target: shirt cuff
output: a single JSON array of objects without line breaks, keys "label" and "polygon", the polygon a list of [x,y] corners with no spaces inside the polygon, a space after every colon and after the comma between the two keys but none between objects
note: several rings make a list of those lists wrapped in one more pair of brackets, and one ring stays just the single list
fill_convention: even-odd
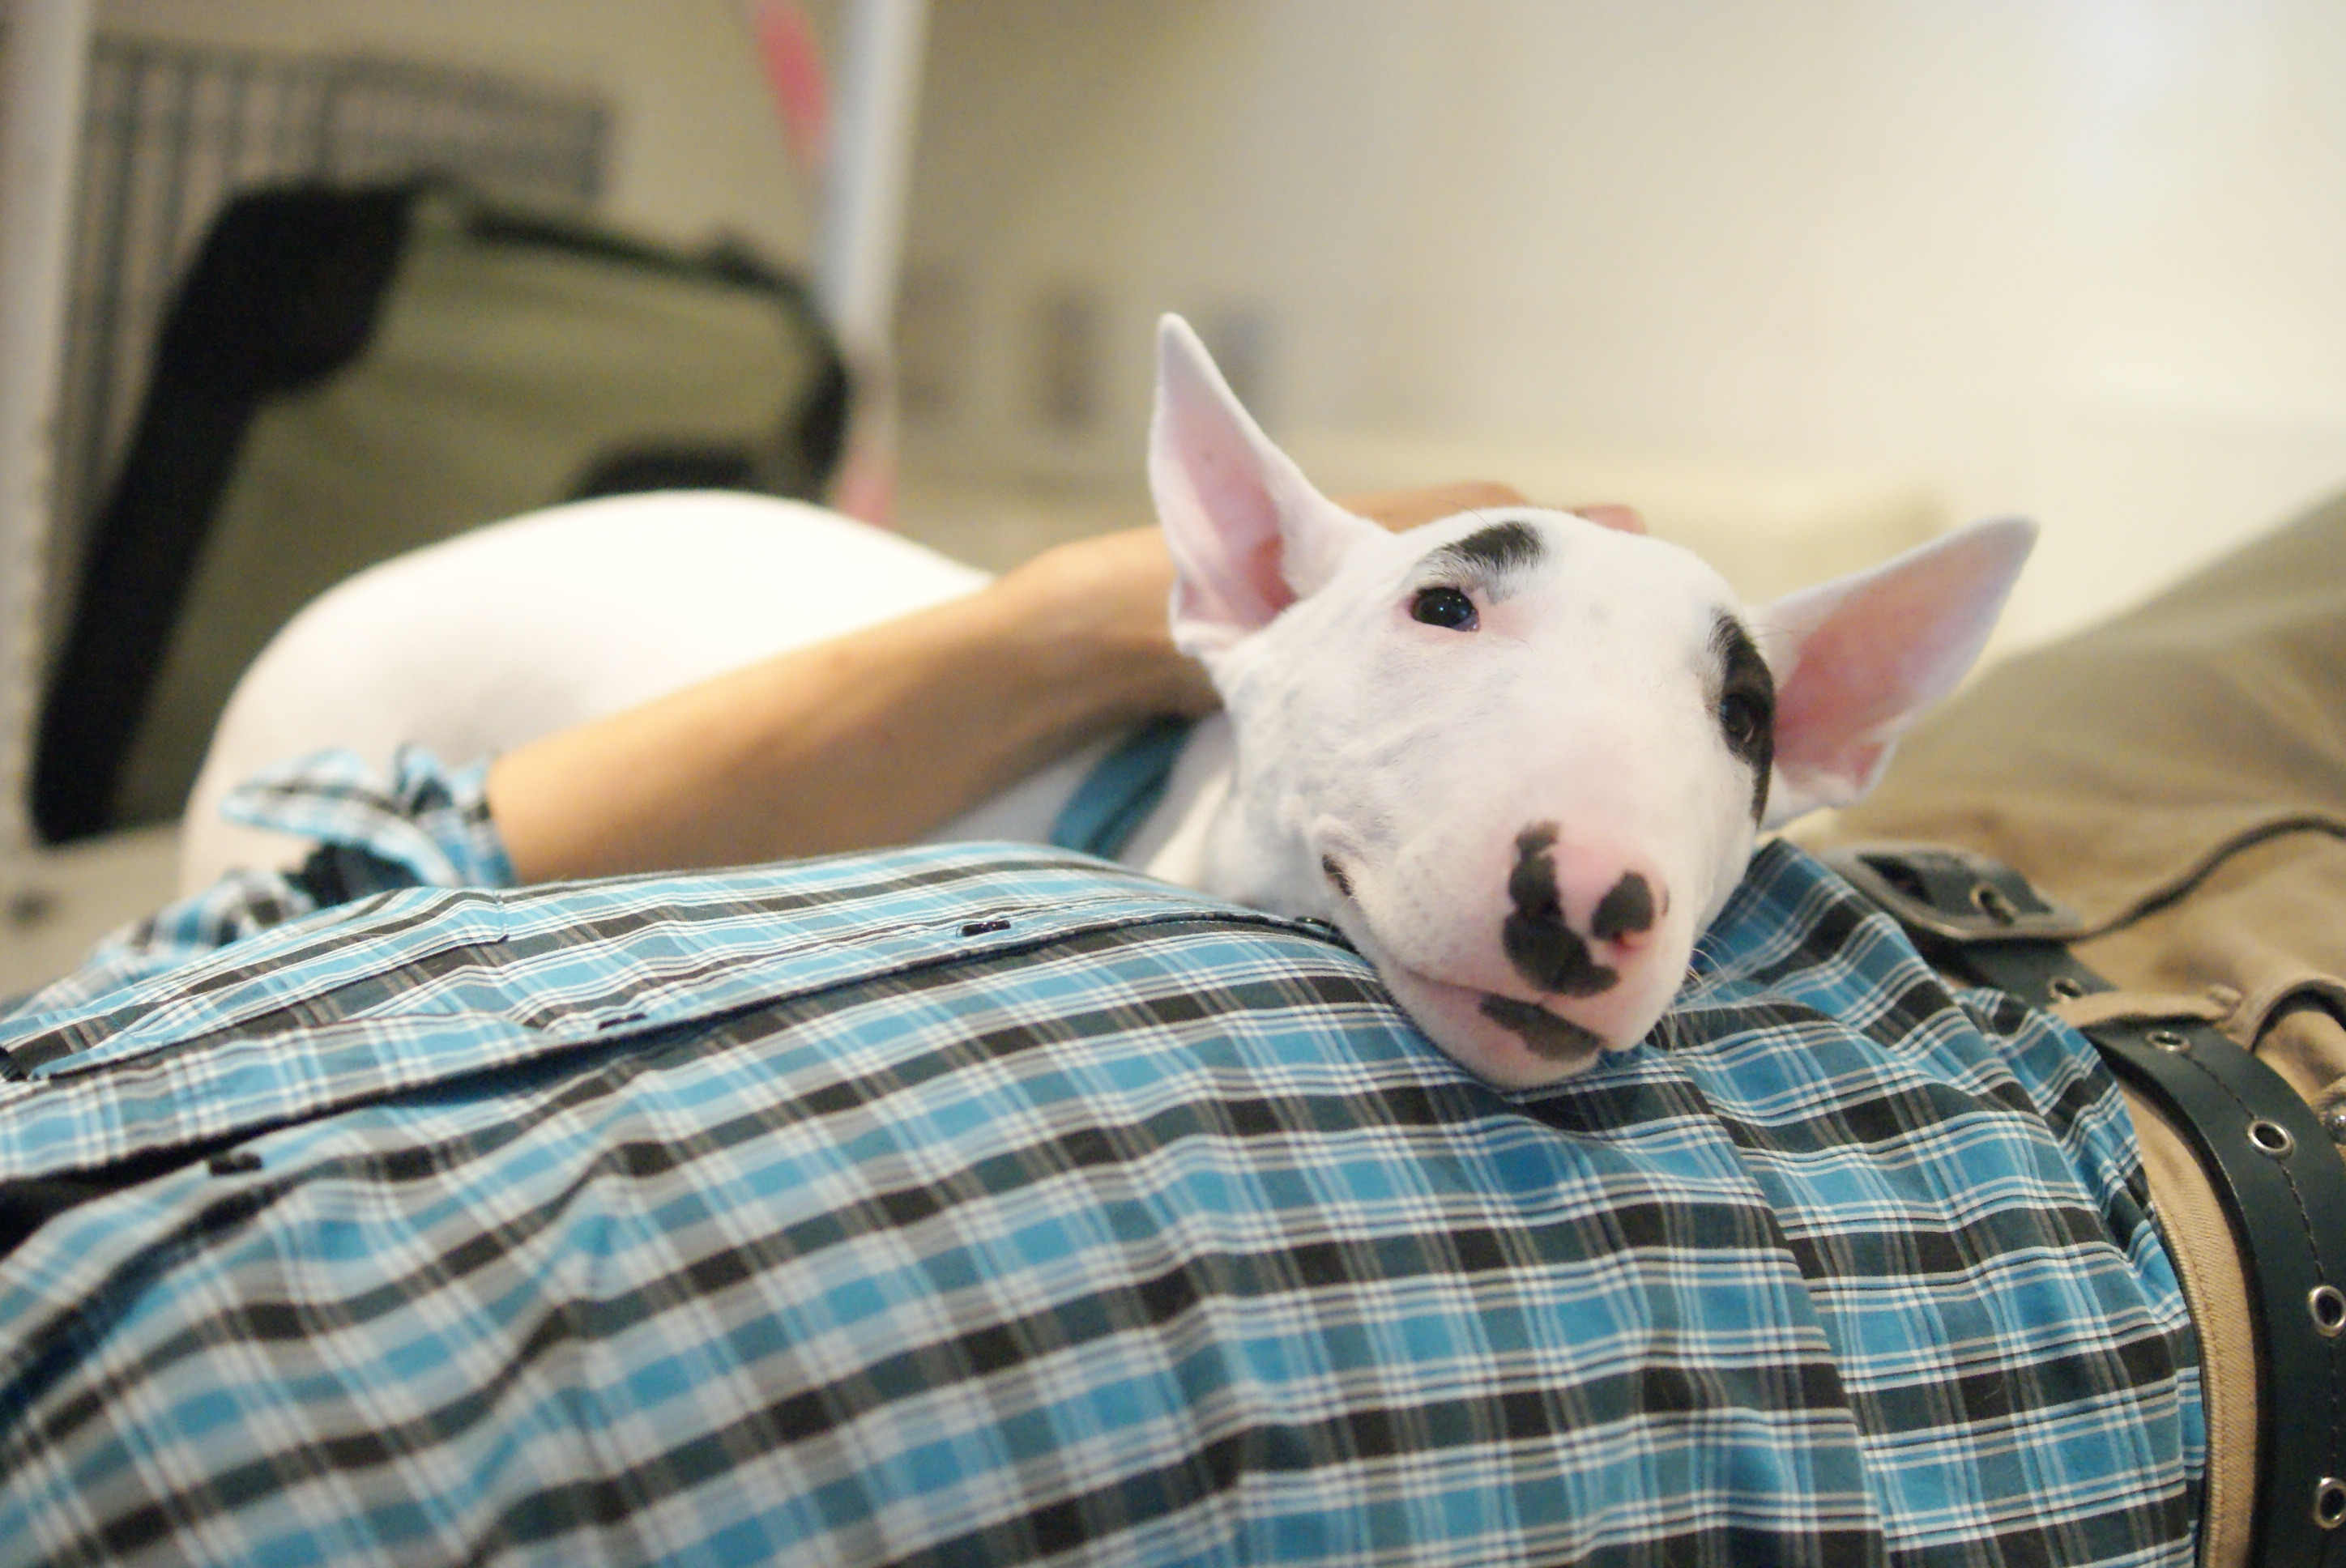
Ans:
[{"label": "shirt cuff", "polygon": [[148,978],[260,932],[354,898],[403,887],[506,887],[514,884],[512,868],[485,800],[486,758],[451,772],[424,748],[409,746],[397,752],[388,781],[347,750],[328,752],[270,769],[229,795],[221,809],[234,821],[315,840],[321,847],[298,871],[239,871],[103,940],[73,972],[12,1003],[0,998],[0,1017],[18,1018],[79,1003],[126,983]]},{"label": "shirt cuff", "polygon": [[340,858],[370,863],[356,894],[403,886],[504,887],[514,884],[513,870],[484,797],[488,758],[451,772],[425,748],[410,745],[398,749],[389,781],[346,749],[324,752],[265,771],[231,792],[221,804],[222,814],[240,824],[312,839]]}]

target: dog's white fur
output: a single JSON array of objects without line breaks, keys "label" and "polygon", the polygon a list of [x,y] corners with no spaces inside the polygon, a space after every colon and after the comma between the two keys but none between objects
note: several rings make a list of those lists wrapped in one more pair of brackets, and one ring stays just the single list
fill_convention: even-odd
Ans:
[{"label": "dog's white fur", "polygon": [[[1489,1080],[1515,1086],[1557,1080],[1647,1035],[1680,984],[1695,941],[1739,881],[1756,839],[1754,769],[1729,744],[1720,722],[1723,619],[1746,626],[1774,676],[1776,742],[1766,824],[1857,798],[1880,773],[1900,732],[1957,682],[1977,656],[2035,535],[2016,520],[1978,524],[1880,566],[1747,613],[1718,574],[1682,548],[1563,513],[1526,507],[1464,514],[1394,535],[1324,500],[1243,412],[1186,325],[1163,323],[1149,479],[1180,574],[1171,611],[1178,642],[1206,663],[1228,707],[1192,736],[1164,799],[1126,852],[1156,874],[1274,911],[1331,920],[1376,966],[1398,1002],[1440,1046]],[[226,790],[266,763],[337,744],[376,757],[410,739],[454,759],[492,752],[742,664],[974,590],[984,575],[900,539],[798,504],[737,495],[668,494],[585,503],[481,530],[361,573],[304,610],[255,661],[226,709],[188,810],[181,880],[192,888],[235,864],[281,864],[301,850],[219,818]],[[939,839],[1042,838],[1099,749],[1064,760],[940,831]],[[1412,610],[1428,586],[1464,591],[1476,611],[1470,628],[1425,624]],[[1576,984],[1520,960],[1515,935],[1568,946]],[[1645,924],[1601,919],[1596,907],[1627,880],[1652,896]],[[1498,563],[1463,546],[1502,523],[1527,558]]]}]

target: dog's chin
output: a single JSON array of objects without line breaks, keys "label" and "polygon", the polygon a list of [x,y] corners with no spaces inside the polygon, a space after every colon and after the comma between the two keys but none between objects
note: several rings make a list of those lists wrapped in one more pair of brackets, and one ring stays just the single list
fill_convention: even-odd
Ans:
[{"label": "dog's chin", "polygon": [[1401,1007],[1437,1046],[1476,1074],[1504,1088],[1528,1088],[1556,1083],[1587,1070],[1609,1046],[1601,1035],[1535,1003],[1434,981],[1410,970],[1381,968],[1381,976]]},{"label": "dog's chin", "polygon": [[1437,1046],[1476,1074],[1503,1088],[1528,1088],[1556,1083],[1587,1070],[1607,1049],[1618,1048],[1602,1035],[1537,1003],[1436,980],[1395,961],[1371,936],[1348,929],[1354,944],[1371,962],[1402,1009]]}]

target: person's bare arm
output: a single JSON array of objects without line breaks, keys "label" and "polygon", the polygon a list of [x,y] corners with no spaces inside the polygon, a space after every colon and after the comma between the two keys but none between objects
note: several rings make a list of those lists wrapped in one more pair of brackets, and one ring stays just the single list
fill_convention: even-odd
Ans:
[{"label": "person's bare arm", "polygon": [[[1160,534],[1151,527],[1086,540],[1047,552],[970,596],[732,672],[608,718],[526,744],[494,762],[486,786],[490,804],[520,881],[741,863],[909,841],[1090,738],[1157,712],[1209,712],[1218,701],[1200,667],[1173,649],[1165,615],[1173,573]],[[1347,506],[1398,529],[1477,505],[1521,504],[1522,495],[1504,485],[1464,484],[1346,499]]]}]

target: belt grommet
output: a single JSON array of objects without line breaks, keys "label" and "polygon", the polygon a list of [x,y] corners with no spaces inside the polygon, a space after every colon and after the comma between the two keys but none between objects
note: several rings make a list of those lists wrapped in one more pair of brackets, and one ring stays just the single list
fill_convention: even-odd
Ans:
[{"label": "belt grommet", "polygon": [[2314,1328],[2325,1338],[2335,1338],[2346,1329],[2346,1293],[2325,1282],[2309,1292],[2307,1305]]},{"label": "belt grommet", "polygon": [[2087,993],[2086,983],[2073,976],[2063,974],[2055,976],[2047,982],[2047,991],[2053,998],[2058,1001],[2074,1001],[2081,998]]},{"label": "belt grommet", "polygon": [[2311,1513],[2312,1519],[2318,1527],[2325,1531],[2336,1530],[2346,1519],[2346,1482],[2331,1477],[2324,1477],[2316,1485]]},{"label": "belt grommet", "polygon": [[2259,1118],[2249,1123],[2247,1131],[2249,1140],[2259,1152],[2275,1158],[2287,1157],[2294,1149],[2293,1138],[2287,1129],[2279,1124],[2265,1118]]},{"label": "belt grommet", "polygon": [[2183,1033],[2172,1029],[2162,1028],[2150,1031],[2146,1037],[2148,1043],[2164,1053],[2181,1054],[2189,1050],[2189,1040]]},{"label": "belt grommet", "polygon": [[2009,897],[2000,889],[1989,883],[1982,882],[1974,885],[1971,892],[1971,901],[1981,912],[1998,924],[2008,926],[2016,923],[2020,918],[2020,911]]}]

